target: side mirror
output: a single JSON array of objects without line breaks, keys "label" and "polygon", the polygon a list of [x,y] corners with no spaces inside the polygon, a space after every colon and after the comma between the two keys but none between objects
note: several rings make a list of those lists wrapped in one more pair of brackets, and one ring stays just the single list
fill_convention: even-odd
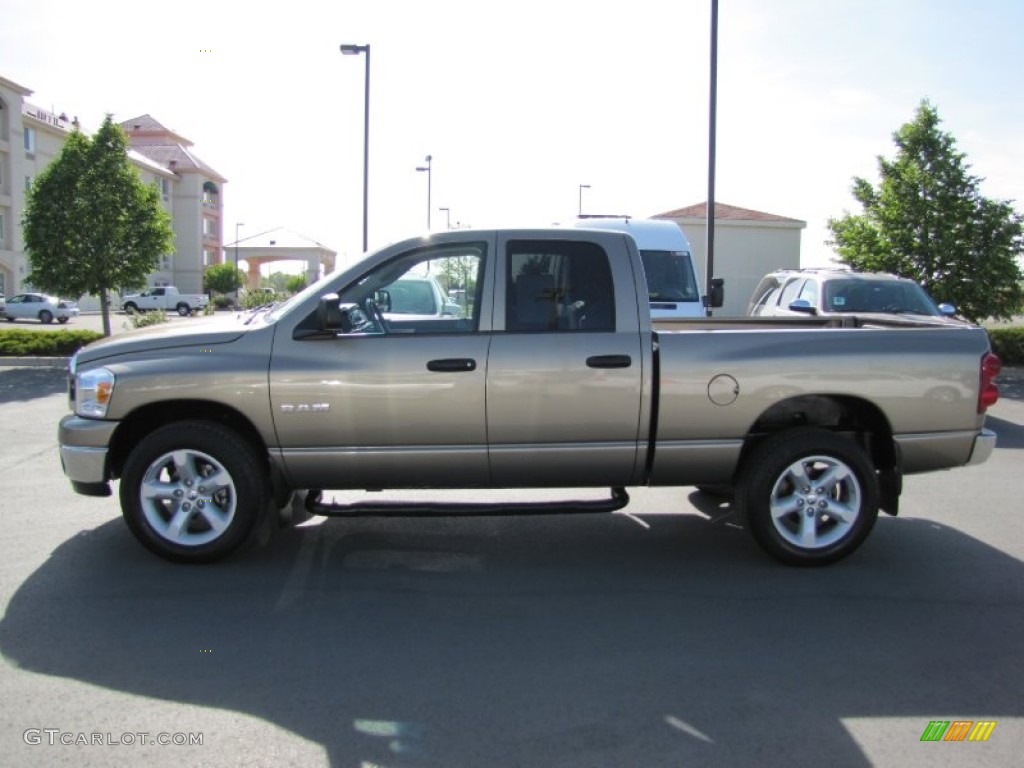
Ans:
[{"label": "side mirror", "polygon": [[375,291],[374,296],[374,301],[382,312],[390,312],[392,309],[392,298],[390,292],[385,289]]},{"label": "side mirror", "polygon": [[353,331],[355,324],[353,317],[353,312],[358,310],[358,306],[353,303],[340,304],[340,298],[337,293],[330,293],[320,297],[317,308],[317,317],[320,330],[327,331],[349,333]]},{"label": "side mirror", "polygon": [[948,303],[942,303],[937,306],[940,313],[943,317],[954,317],[956,313],[956,309],[955,306]]},{"label": "side mirror", "polygon": [[711,281],[710,306],[713,308],[720,308],[724,302],[724,278],[713,278]]},{"label": "side mirror", "polygon": [[788,304],[788,309],[792,311],[813,315],[817,315],[817,310],[808,299],[797,299]]}]

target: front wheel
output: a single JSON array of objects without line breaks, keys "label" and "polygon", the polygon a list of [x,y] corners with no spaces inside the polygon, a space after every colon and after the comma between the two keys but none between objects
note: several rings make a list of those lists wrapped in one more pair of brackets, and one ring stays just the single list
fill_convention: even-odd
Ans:
[{"label": "front wheel", "polygon": [[876,473],[864,450],[853,441],[825,430],[809,428],[784,432],[768,438],[755,449],[745,463],[737,491],[738,508],[746,515],[751,532],[762,548],[781,561],[795,565],[822,565],[836,561],[855,551],[870,533],[878,514],[879,494]]},{"label": "front wheel", "polygon": [[252,446],[231,429],[205,421],[187,421],[162,427],[142,439],[129,456],[122,473],[120,498],[123,515],[131,531],[144,546],[165,559],[184,562],[208,562],[223,558],[249,540],[269,503],[270,493],[266,470]]},{"label": "front wheel", "polygon": [[189,305],[182,302],[177,305],[176,308],[178,315],[183,317],[187,316],[191,313],[191,309]]}]

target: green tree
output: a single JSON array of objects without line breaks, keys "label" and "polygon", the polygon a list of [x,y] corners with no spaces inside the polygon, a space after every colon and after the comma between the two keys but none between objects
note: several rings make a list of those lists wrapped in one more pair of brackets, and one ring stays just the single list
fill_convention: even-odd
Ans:
[{"label": "green tree", "polygon": [[286,279],[285,287],[288,292],[296,293],[304,289],[307,283],[305,275],[292,275]]},{"label": "green tree", "polygon": [[39,289],[77,298],[86,293],[100,296],[105,336],[110,334],[108,290],[132,290],[145,285],[146,277],[157,267],[160,257],[173,252],[173,235],[169,216],[162,207],[156,185],[145,186],[127,156],[128,141],[124,133],[109,114],[92,139],[76,131],[70,134],[57,158],[40,173],[28,194],[23,221],[25,247],[31,263],[27,281]]},{"label": "green tree", "polygon": [[1011,206],[1011,201],[988,200],[979,193],[980,178],[970,175],[964,154],[957,150],[954,136],[940,130],[937,110],[927,101],[922,101],[912,122],[903,125],[893,136],[897,151],[895,159],[878,158],[881,180],[878,189],[862,178],[856,177],[851,192],[864,209],[861,215],[846,214],[828,221],[832,244],[842,261],[856,270],[890,272],[917,280],[936,300],[953,303],[960,314],[976,322],[989,317],[1007,319],[1024,308],[1024,292],[1021,287],[1022,274],[1017,259],[1024,247],[1023,219]]},{"label": "green tree", "polygon": [[234,264],[227,262],[208,267],[204,274],[204,290],[225,294],[233,292],[243,285],[245,280],[244,272],[236,268]]}]

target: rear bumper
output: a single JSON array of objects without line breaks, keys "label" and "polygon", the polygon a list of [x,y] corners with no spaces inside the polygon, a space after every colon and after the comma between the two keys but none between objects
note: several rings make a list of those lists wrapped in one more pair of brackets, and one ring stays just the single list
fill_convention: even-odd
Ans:
[{"label": "rear bumper", "polygon": [[967,464],[969,466],[980,464],[986,461],[991,455],[996,446],[997,438],[996,433],[988,429],[983,429],[981,433],[975,439],[973,448]]}]

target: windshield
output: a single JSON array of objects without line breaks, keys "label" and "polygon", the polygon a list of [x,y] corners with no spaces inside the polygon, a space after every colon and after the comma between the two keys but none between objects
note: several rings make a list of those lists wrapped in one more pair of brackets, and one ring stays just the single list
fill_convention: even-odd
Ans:
[{"label": "windshield", "polygon": [[690,253],[683,251],[640,250],[646,276],[649,298],[651,302],[670,301],[699,301],[699,292],[695,282]]},{"label": "windshield", "polygon": [[849,279],[829,280],[825,286],[823,310],[827,312],[862,312],[901,313],[941,316],[934,302],[918,284],[908,281]]}]

